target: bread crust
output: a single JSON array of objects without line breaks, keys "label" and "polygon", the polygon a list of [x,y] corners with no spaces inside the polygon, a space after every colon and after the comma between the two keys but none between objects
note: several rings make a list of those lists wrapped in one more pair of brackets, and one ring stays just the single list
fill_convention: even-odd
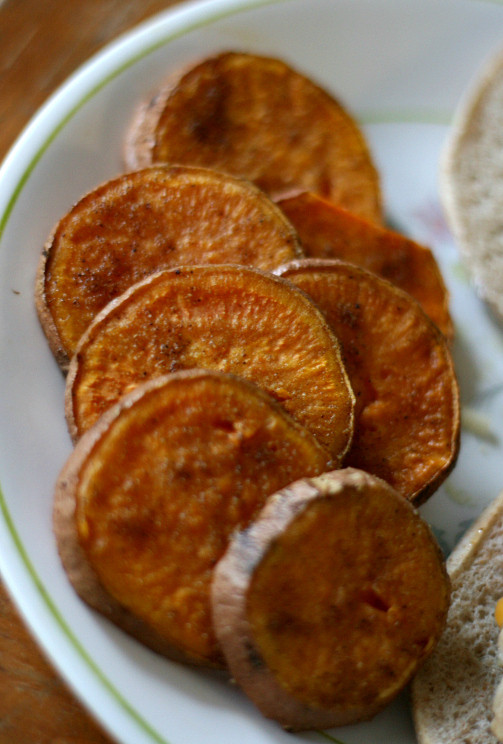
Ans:
[{"label": "bread crust", "polygon": [[503,236],[501,230],[501,195],[502,145],[501,132],[503,121],[503,51],[499,50],[488,57],[465,91],[457,107],[440,163],[440,194],[447,220],[477,293],[486,303],[496,318],[503,323]]},{"label": "bread crust", "polygon": [[497,740],[491,730],[493,698],[502,673],[498,655],[498,629],[494,616],[495,603],[503,596],[503,554],[501,550],[503,535],[503,491],[483,512],[467,531],[449,556],[447,566],[452,586],[452,600],[445,631],[436,650],[413,681],[411,697],[416,733],[420,744],[457,744],[461,741],[469,741],[475,744],[496,744]]}]

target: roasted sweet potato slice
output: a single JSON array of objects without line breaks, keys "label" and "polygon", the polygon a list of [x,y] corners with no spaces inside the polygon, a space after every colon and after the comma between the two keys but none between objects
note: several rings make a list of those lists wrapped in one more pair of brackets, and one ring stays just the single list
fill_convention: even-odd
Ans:
[{"label": "roasted sweet potato slice", "polygon": [[426,500],[441,483],[454,466],[459,448],[460,417],[458,388],[452,359],[446,339],[413,298],[389,282],[362,268],[334,259],[303,259],[277,271],[308,293],[321,308],[341,343],[345,365],[356,397],[354,438],[345,463],[382,477],[416,505]]},{"label": "roasted sweet potato slice", "polygon": [[320,312],[306,295],[289,282],[258,270],[232,265],[211,265],[165,270],[134,286],[100,313],[82,338],[71,364],[67,380],[67,419],[74,440],[94,423],[107,407],[140,381],[172,371],[197,367],[232,372],[251,380],[267,391],[316,436],[338,462],[349,448],[352,433],[354,399],[341,358],[338,342]]},{"label": "roasted sweet potato slice", "polygon": [[427,525],[412,506],[386,483],[361,471],[345,469],[298,481],[272,496],[250,527],[236,534],[213,574],[212,601],[215,630],[233,677],[264,714],[292,730],[339,726],[370,718],[394,698],[434,648],[444,627],[451,592],[440,550]]},{"label": "roasted sweet potato slice", "polygon": [[295,231],[279,208],[262,192],[249,182],[206,169],[180,166],[160,166],[122,175],[103,184],[84,196],[56,225],[42,252],[36,287],[36,303],[44,329],[57,359],[65,370],[78,341],[92,319],[109,301],[146,276],[162,269],[182,264],[237,263],[269,270],[286,261],[302,255]]},{"label": "roasted sweet potato slice", "polygon": [[212,167],[251,179],[272,196],[297,187],[319,193],[376,222],[382,222],[381,196],[378,175],[361,129],[345,108],[326,91],[280,60],[236,52],[228,52],[211,57],[173,75],[156,95],[140,107],[134,118],[125,142],[125,160],[128,168],[136,169],[157,162],[178,162]]},{"label": "roasted sweet potato slice", "polygon": [[246,527],[271,493],[305,474],[315,475],[326,470],[330,457],[309,432],[293,421],[276,402],[249,382],[227,374],[195,370],[167,375],[139,386],[108,413],[79,442],[61,474],[55,490],[54,525],[62,561],[76,590],[86,601],[124,629],[154,649],[173,658],[222,667],[223,659],[212,628],[209,591],[213,567],[225,550],[232,531]]},{"label": "roasted sweet potato slice", "polygon": [[405,290],[419,301],[425,311],[449,340],[453,338],[453,325],[449,310],[449,295],[438,265],[431,250],[397,232],[375,224],[315,194],[303,192],[277,201],[298,232],[305,255],[310,258],[334,258],[348,261],[380,275]]}]

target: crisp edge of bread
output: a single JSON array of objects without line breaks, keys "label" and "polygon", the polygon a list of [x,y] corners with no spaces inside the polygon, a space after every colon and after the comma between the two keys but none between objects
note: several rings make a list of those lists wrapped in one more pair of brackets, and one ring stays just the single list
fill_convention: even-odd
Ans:
[{"label": "crisp edge of bread", "polygon": [[472,744],[495,744],[497,740],[491,728],[493,713],[493,698],[503,672],[500,663],[497,644],[499,630],[494,617],[494,608],[498,599],[503,596],[503,552],[502,548],[503,524],[503,491],[483,512],[456,546],[446,563],[452,584],[452,600],[446,629],[436,650],[414,679],[411,689],[412,712],[419,744],[458,744],[463,741]]}]

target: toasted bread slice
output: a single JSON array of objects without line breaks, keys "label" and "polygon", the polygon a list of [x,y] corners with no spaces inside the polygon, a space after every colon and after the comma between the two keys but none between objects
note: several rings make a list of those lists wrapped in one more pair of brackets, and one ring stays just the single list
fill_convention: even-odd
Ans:
[{"label": "toasted bread slice", "polygon": [[279,268],[277,272],[307,292],[321,309],[339,339],[347,372],[356,397],[354,438],[344,463],[367,471],[382,478],[417,505],[425,501],[437,488],[454,466],[459,450],[460,422],[459,392],[451,354],[444,336],[410,295],[373,273],[349,263],[331,259],[304,259]]},{"label": "toasted bread slice", "polygon": [[213,567],[225,550],[232,531],[246,527],[271,493],[305,474],[315,475],[326,470],[330,458],[308,431],[293,421],[275,401],[250,383],[223,373],[196,370],[172,374],[143,384],[110,410],[79,442],[60,475],[55,491],[54,527],[64,568],[77,592],[88,603],[125,630],[155,650],[176,659],[211,666],[225,665],[212,626],[209,591]]},{"label": "toasted bread slice", "polygon": [[215,630],[234,678],[264,714],[291,730],[339,726],[371,718],[395,697],[434,648],[443,630],[449,602],[449,583],[440,550],[427,525],[409,503],[384,482],[361,471],[345,469],[298,481],[272,496],[250,527],[236,534],[213,574],[212,599]]},{"label": "toasted bread slice", "polygon": [[440,192],[448,223],[457,242],[461,255],[473,281],[476,291],[499,319],[503,321],[503,232],[501,218],[503,199],[503,78],[503,51],[490,57],[470,85],[459,104],[448,137],[440,168]]},{"label": "toasted bread slice", "polygon": [[412,701],[415,725],[419,744],[458,744],[465,741],[471,744],[496,744],[497,740],[491,730],[493,697],[503,672],[498,657],[498,629],[494,615],[496,603],[503,595],[503,493],[483,513],[468,531],[449,557],[447,567],[452,582],[452,600],[445,632],[436,650],[416,677],[412,686]]},{"label": "toasted bread slice", "polygon": [[136,282],[157,271],[182,264],[235,263],[270,269],[285,261],[302,255],[295,231],[280,209],[262,192],[249,182],[207,169],[181,166],[160,166],[122,175],[108,181],[85,195],[56,225],[42,252],[36,286],[36,305],[47,337],[58,361],[65,370],[80,338],[95,315],[110,301]]},{"label": "toasted bread slice", "polygon": [[454,335],[453,323],[449,311],[449,294],[436,260],[431,250],[399,233],[377,225],[315,194],[303,192],[277,201],[297,231],[307,258],[336,258],[354,263],[387,279],[409,293],[419,301],[425,311],[450,341]]},{"label": "toasted bread slice", "polygon": [[172,371],[197,367],[232,372],[251,380],[264,389],[311,431],[330,452],[336,462],[340,462],[349,447],[352,435],[354,398],[341,357],[338,342],[319,310],[305,294],[289,282],[259,270],[232,265],[208,265],[165,270],[140,282],[107,306],[91,325],[79,344],[67,377],[66,408],[70,430],[75,440],[94,423],[106,409],[140,381]]},{"label": "toasted bread slice", "polygon": [[125,161],[128,168],[134,169],[158,162],[178,162],[206,166],[229,172],[256,182],[263,190],[274,196],[297,187],[322,194],[373,221],[382,222],[381,197],[378,174],[360,127],[343,106],[326,91],[280,60],[237,52],[227,52],[208,58],[171,76],[164,86],[147,102],[141,105],[134,118],[125,142]]},{"label": "toasted bread slice", "polygon": [[[494,695],[492,703],[492,708],[493,718],[491,724],[491,730],[499,742],[503,742],[503,626],[501,623],[501,618],[498,617],[500,629],[498,639],[498,658],[500,669],[500,677]],[[498,600],[496,605],[495,616],[497,616],[501,608],[501,604],[503,600],[503,594]]]}]

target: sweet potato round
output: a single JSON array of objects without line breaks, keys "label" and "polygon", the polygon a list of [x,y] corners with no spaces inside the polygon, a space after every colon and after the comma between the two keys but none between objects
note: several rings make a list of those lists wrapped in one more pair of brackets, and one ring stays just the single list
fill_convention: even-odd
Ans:
[{"label": "sweet potato round", "polygon": [[327,468],[329,456],[306,429],[295,423],[271,398],[250,383],[229,375],[198,370],[178,373],[155,379],[138,387],[113,408],[80,440],[61,474],[55,489],[54,527],[63,564],[79,596],[114,622],[156,651],[177,659],[210,666],[223,666],[223,658],[213,632],[209,600],[209,587],[213,566],[222,555],[233,530],[246,526],[271,493],[304,474],[318,474]]},{"label": "sweet potato round", "polygon": [[459,450],[460,422],[459,392],[450,349],[444,336],[412,297],[389,282],[368,271],[346,262],[326,259],[304,259],[278,269],[278,273],[306,291],[318,304],[340,341],[345,365],[356,397],[354,438],[344,463],[380,476],[416,505],[425,501],[438,487],[454,466]]},{"label": "sweet potato round", "polygon": [[311,258],[333,258],[348,261],[377,274],[397,285],[418,300],[425,311],[450,341],[454,335],[453,323],[449,311],[449,294],[437,263],[431,250],[399,233],[375,224],[315,194],[304,192],[279,200],[278,203],[297,231],[306,257]]},{"label": "sweet potato round", "polygon": [[173,75],[154,97],[139,107],[125,142],[125,160],[128,168],[137,168],[157,162],[180,162],[211,167],[250,179],[273,196],[296,187],[322,194],[373,221],[382,222],[381,198],[378,174],[361,130],[347,110],[325,90],[280,60],[236,52],[226,52],[206,59]]},{"label": "sweet potato round", "polygon": [[384,482],[359,470],[344,469],[294,483],[272,496],[250,527],[236,534],[213,574],[212,601],[215,630],[234,678],[265,716],[275,719],[286,729],[297,730],[345,725],[370,718],[394,698],[434,648],[443,630],[449,603],[449,584],[440,550],[427,525],[410,504]]},{"label": "sweet potato round", "polygon": [[104,183],[83,196],[57,224],[46,242],[39,264],[35,296],[38,313],[52,349],[61,367],[65,370],[80,338],[95,315],[110,301],[136,282],[157,271],[182,264],[237,263],[267,270],[302,254],[295,231],[280,209],[262,192],[249,182],[203,168],[176,166],[158,166],[119,176]]},{"label": "sweet potato round", "polygon": [[285,280],[258,270],[232,265],[208,265],[165,270],[136,285],[102,311],[83,336],[70,366],[66,391],[66,410],[70,431],[76,440],[109,406],[138,382],[172,371],[197,367],[232,372],[255,382],[283,405],[286,410],[309,429],[339,462],[349,447],[352,435],[354,398],[341,357],[338,342],[320,312],[303,292]]}]

